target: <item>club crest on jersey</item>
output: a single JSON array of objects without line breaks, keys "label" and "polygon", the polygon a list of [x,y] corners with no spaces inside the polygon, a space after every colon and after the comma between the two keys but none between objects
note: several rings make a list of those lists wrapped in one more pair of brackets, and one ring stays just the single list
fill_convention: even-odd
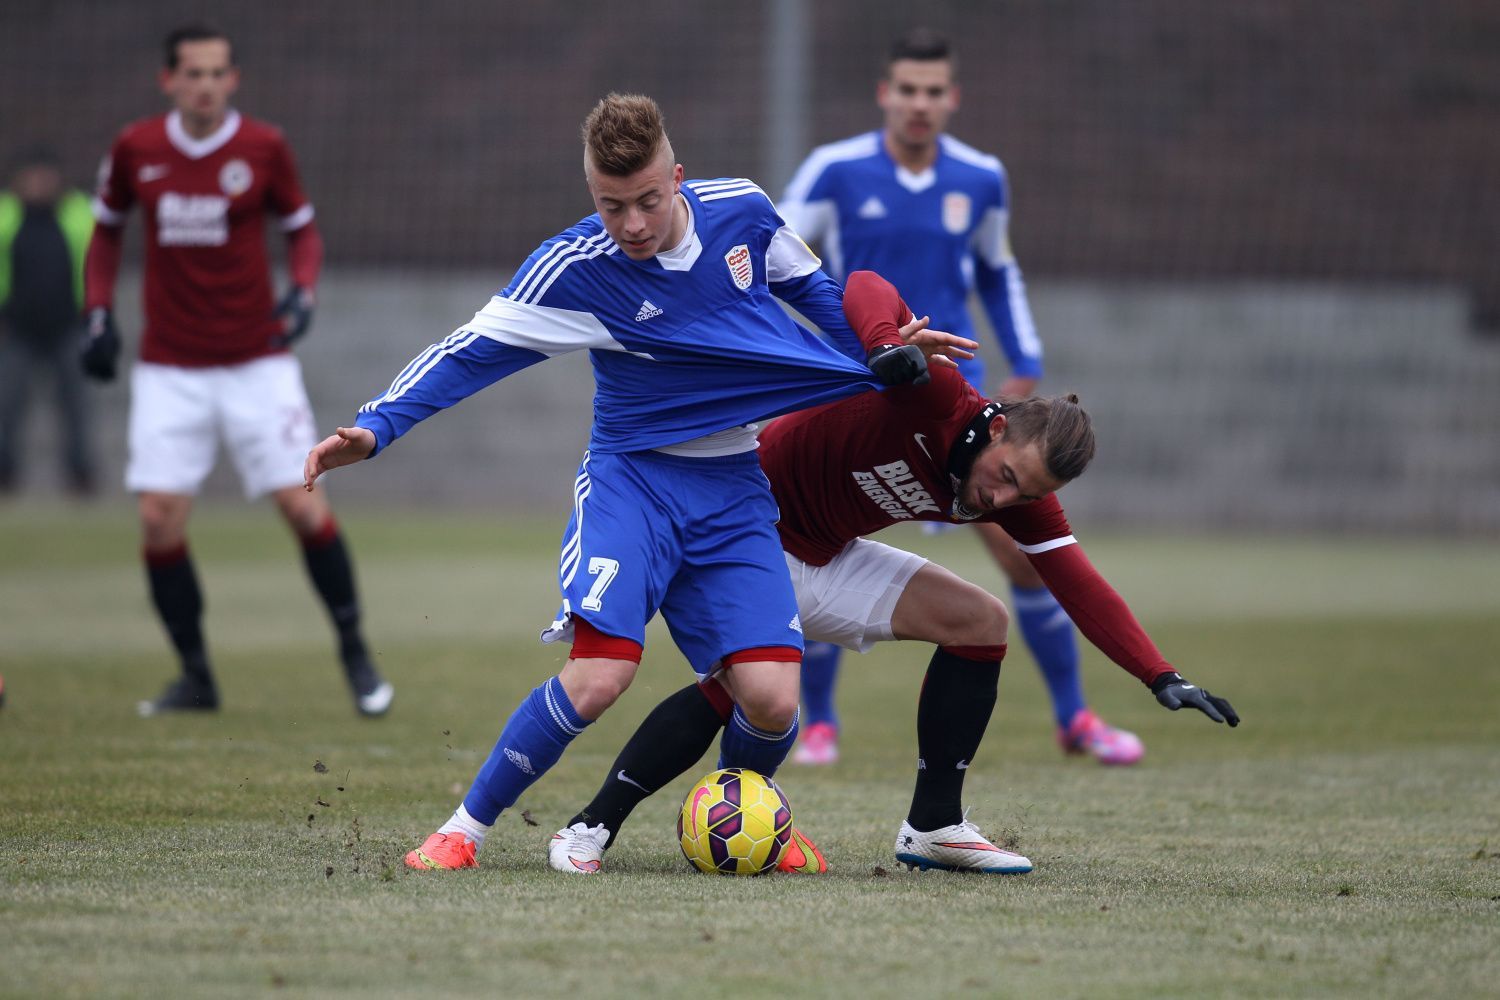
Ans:
[{"label": "club crest on jersey", "polygon": [[942,222],[947,231],[954,234],[961,234],[967,230],[971,221],[971,198],[962,192],[950,192],[943,197],[942,206]]},{"label": "club crest on jersey", "polygon": [[253,181],[253,173],[248,163],[242,159],[237,158],[226,162],[219,172],[218,180],[221,190],[230,197],[235,197],[246,192],[250,188]]},{"label": "club crest on jersey", "polygon": [[735,246],[726,253],[724,258],[736,286],[741,290],[749,290],[753,280],[753,266],[749,249],[746,244],[740,244]]}]

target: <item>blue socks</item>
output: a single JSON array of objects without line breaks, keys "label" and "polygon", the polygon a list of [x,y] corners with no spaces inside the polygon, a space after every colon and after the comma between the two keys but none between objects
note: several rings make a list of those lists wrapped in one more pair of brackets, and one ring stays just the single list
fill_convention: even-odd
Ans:
[{"label": "blue socks", "polygon": [[1018,625],[1027,646],[1037,663],[1051,695],[1055,718],[1059,727],[1067,726],[1077,712],[1086,707],[1081,685],[1079,652],[1073,624],[1054,596],[1046,588],[1026,589],[1015,587],[1013,591],[1013,603]]},{"label": "blue socks", "polygon": [[809,725],[825,723],[837,726],[838,722],[835,706],[835,689],[842,648],[832,643],[810,641],[805,644],[801,670],[801,694],[806,713],[806,720]]},{"label": "blue socks", "polygon": [[740,707],[736,705],[724,729],[718,766],[746,768],[756,771],[768,778],[773,776],[792,748],[799,728],[798,715],[794,715],[791,725],[784,733],[774,733],[756,728],[748,720]]},{"label": "blue socks", "polygon": [[484,826],[492,825],[502,810],[511,806],[524,791],[557,762],[568,745],[590,723],[578,716],[556,676],[530,693],[507,721],[491,754],[480,770],[463,802],[464,810]]}]

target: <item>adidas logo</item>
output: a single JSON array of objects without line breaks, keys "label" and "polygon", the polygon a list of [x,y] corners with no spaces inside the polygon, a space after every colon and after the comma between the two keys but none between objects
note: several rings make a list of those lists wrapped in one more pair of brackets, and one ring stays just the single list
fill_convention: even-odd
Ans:
[{"label": "adidas logo", "polygon": [[520,770],[525,774],[532,775],[536,773],[527,755],[516,751],[508,747],[504,747],[504,755]]},{"label": "adidas logo", "polygon": [[645,299],[635,317],[635,322],[642,322],[654,318],[663,314],[664,310],[653,303],[648,299]]},{"label": "adidas logo", "polygon": [[885,207],[878,197],[871,195],[860,207],[857,212],[858,217],[864,219],[872,219],[883,218],[888,214]]},{"label": "adidas logo", "polygon": [[789,623],[789,627],[800,634],[803,633],[803,628],[800,619],[800,614],[798,614],[793,617]]}]

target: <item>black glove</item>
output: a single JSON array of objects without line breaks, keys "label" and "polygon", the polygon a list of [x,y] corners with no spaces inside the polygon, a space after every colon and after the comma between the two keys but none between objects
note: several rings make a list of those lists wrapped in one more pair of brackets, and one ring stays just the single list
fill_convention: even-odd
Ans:
[{"label": "black glove", "polygon": [[1206,690],[1187,682],[1177,673],[1169,672],[1160,676],[1152,683],[1151,688],[1159,703],[1170,710],[1175,711],[1183,707],[1195,708],[1217,723],[1227,722],[1230,727],[1236,727],[1241,720],[1227,700],[1212,695]]},{"label": "black glove", "polygon": [[85,337],[81,347],[80,360],[83,371],[91,378],[107,382],[115,378],[121,346],[120,338],[109,309],[104,307],[96,307],[85,315]]},{"label": "black glove", "polygon": [[866,364],[883,386],[916,385],[926,384],[931,378],[926,359],[919,347],[913,344],[899,346],[887,344],[875,347],[867,355]]},{"label": "black glove", "polygon": [[312,320],[315,298],[312,289],[300,286],[293,286],[279,303],[274,313],[275,317],[284,320],[284,332],[272,338],[272,345],[279,348],[290,346],[307,333]]}]

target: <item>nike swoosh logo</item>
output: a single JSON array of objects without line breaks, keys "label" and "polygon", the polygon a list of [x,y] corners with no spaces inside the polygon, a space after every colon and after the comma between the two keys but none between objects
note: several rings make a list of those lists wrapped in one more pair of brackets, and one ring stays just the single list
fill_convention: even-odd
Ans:
[{"label": "nike swoosh logo", "polygon": [[646,788],[638,782],[628,777],[625,771],[622,769],[617,772],[616,778],[620,781],[628,784],[650,794],[650,790]]},{"label": "nike swoosh logo", "polygon": [[926,436],[925,434],[917,433],[914,437],[918,445],[931,461],[932,458],[930,452],[927,447],[924,440]]},{"label": "nike swoosh logo", "polygon": [[138,174],[138,178],[141,183],[148,183],[157,180],[164,176],[169,172],[169,168],[165,165],[147,165],[140,168]]},{"label": "nike swoosh logo", "polygon": [[690,817],[693,828],[698,829],[697,811],[699,804],[703,798],[711,795],[709,788],[699,788],[695,794],[690,812]]},{"label": "nike swoosh logo", "polygon": [[961,770],[968,769],[969,765],[968,760],[962,760],[956,764],[956,769]]}]

